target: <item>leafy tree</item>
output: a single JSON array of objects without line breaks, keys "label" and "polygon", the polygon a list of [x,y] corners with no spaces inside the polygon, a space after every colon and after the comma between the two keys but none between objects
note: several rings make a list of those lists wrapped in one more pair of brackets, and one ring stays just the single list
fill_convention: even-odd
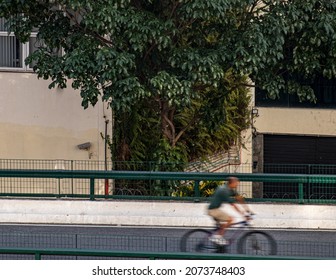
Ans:
[{"label": "leafy tree", "polygon": [[[9,18],[9,26],[22,41],[27,41],[32,28],[38,27],[38,39],[45,45],[28,58],[27,63],[35,62],[34,69],[39,78],[52,79],[51,87],[65,87],[69,78],[72,82],[71,87],[81,90],[82,104],[85,108],[96,103],[100,95],[105,100],[112,100],[111,104],[117,116],[127,119],[134,110],[140,110],[139,103],[158,107],[154,115],[161,122],[153,125],[162,132],[159,140],[163,153],[160,157],[174,157],[174,149],[184,149],[179,146],[187,131],[200,137],[192,126],[196,121],[216,134],[228,119],[228,112],[223,105],[224,96],[230,94],[222,86],[226,75],[231,72],[240,85],[245,84],[240,77],[248,77],[275,99],[281,91],[299,95],[300,100],[316,100],[309,85],[319,74],[329,79],[336,77],[336,32],[336,1],[312,0],[210,0],[52,0],[48,1],[34,0],[0,0],[0,15]],[[64,49],[64,56],[57,55],[59,49]],[[199,111],[196,117],[182,117],[188,115],[195,115],[195,110]],[[218,103],[216,93],[222,97]],[[131,129],[140,129],[134,125]]]},{"label": "leafy tree", "polygon": [[[161,138],[160,125],[160,109],[156,102],[150,99],[146,99],[142,102],[132,107],[131,112],[119,115],[115,120],[112,149],[113,150],[114,160],[119,161],[131,160],[140,162],[145,161],[168,162],[185,162],[206,157],[213,154],[227,149],[233,145],[235,141],[240,142],[241,131],[249,127],[250,113],[249,106],[251,98],[247,89],[243,86],[236,86],[240,82],[228,72],[221,84],[221,89],[219,92],[216,88],[209,89],[200,93],[198,98],[192,99],[191,106],[176,110],[175,117],[175,127],[185,133],[180,133],[180,137],[175,147],[171,147],[167,141]],[[172,169],[178,169],[183,168],[182,164],[177,166],[168,166]],[[218,107],[223,112],[218,112]]]}]

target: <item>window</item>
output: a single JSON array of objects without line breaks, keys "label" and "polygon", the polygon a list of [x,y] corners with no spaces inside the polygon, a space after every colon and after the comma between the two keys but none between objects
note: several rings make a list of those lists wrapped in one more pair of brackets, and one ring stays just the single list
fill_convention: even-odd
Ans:
[{"label": "window", "polygon": [[274,100],[267,97],[267,93],[264,91],[256,88],[255,100],[256,106],[265,107],[291,107],[314,108],[332,108],[336,107],[336,79],[331,79],[331,80],[321,77],[317,77],[314,81],[310,86],[313,88],[315,95],[317,99],[316,103],[308,102],[309,101],[300,102],[297,96],[289,94],[285,92],[281,92],[279,98]]},{"label": "window", "polygon": [[13,33],[8,33],[8,30],[5,25],[6,20],[0,17],[0,69],[14,69],[29,70],[32,66],[26,66],[24,61],[30,53],[34,52],[37,48],[36,32],[33,32],[28,42],[24,44],[20,43],[18,39],[14,35]]}]

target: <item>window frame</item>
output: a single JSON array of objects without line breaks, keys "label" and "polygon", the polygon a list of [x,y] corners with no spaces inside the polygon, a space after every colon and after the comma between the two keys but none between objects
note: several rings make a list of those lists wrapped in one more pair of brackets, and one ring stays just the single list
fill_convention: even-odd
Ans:
[{"label": "window frame", "polygon": [[[30,55],[29,50],[29,39],[28,42],[24,43],[21,43],[20,41],[21,57],[21,67],[10,67],[0,66],[0,72],[2,71],[6,71],[6,72],[10,71],[15,72],[23,72],[21,71],[28,72],[33,72],[33,68],[30,68],[28,64],[27,66],[25,63],[25,59]],[[0,37],[15,37],[15,34],[12,32],[9,33],[8,31],[0,31]],[[36,38],[37,36],[37,32],[32,32],[30,36],[30,38]]]}]

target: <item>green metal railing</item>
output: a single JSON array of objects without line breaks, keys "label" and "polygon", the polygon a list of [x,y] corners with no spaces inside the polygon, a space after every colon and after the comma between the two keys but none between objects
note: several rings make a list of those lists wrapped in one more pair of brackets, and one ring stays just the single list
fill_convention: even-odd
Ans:
[{"label": "green metal railing", "polygon": [[[93,200],[97,198],[110,198],[165,199],[176,200],[181,199],[188,200],[192,199],[195,200],[206,199],[200,195],[201,183],[205,181],[223,181],[230,176],[236,176],[243,182],[242,184],[245,189],[240,190],[250,201],[285,201],[303,203],[309,202],[318,203],[333,203],[335,199],[317,199],[313,199],[307,195],[307,190],[308,186],[315,185],[320,192],[327,190],[330,195],[335,194],[336,179],[336,175],[316,175],[294,174],[273,174],[251,173],[208,173],[186,172],[162,172],[140,171],[87,171],[47,170],[0,170],[0,178],[24,178],[28,180],[36,178],[41,179],[45,179],[49,178],[57,180],[85,180],[86,184],[86,188],[83,193],[58,192],[58,189],[50,188],[46,185],[41,192],[32,192],[19,186],[13,186],[9,191],[0,187],[0,196],[17,196],[40,197],[68,197],[89,198]],[[158,194],[142,195],[133,196],[131,195],[116,195],[112,192],[107,195],[96,191],[98,187],[95,182],[100,180],[127,182],[133,181],[140,182],[155,182],[155,185],[159,186],[166,191]],[[254,190],[262,188],[262,183],[290,184],[292,191],[296,196],[295,198],[259,197],[254,195]],[[186,184],[193,188],[193,195],[186,197],[174,195],[174,189],[177,189]]]},{"label": "green metal railing", "polygon": [[102,250],[92,250],[70,249],[47,249],[25,248],[0,248],[0,254],[23,255],[33,255],[35,260],[41,260],[43,256],[49,255],[56,256],[69,256],[100,257],[106,257],[140,259],[149,259],[153,260],[158,259],[171,259],[180,260],[184,259],[193,260],[287,260],[322,259],[320,258],[292,257],[284,256],[256,256],[244,255],[222,254],[211,254],[181,253],[139,252],[112,251]]},{"label": "green metal railing", "polygon": [[[105,169],[110,170],[133,171],[178,171],[201,172],[210,172],[217,171],[224,167],[228,170],[229,165],[236,162],[236,157],[231,162],[228,157],[224,158],[219,156],[210,161],[196,161],[188,164],[180,162],[161,162],[149,161],[145,162],[125,161],[108,161],[106,165],[104,161],[90,160],[42,160],[36,159],[32,160],[28,159],[0,159],[0,169],[13,170],[64,170],[68,171],[85,170],[97,170],[104,171]],[[88,193],[88,179],[60,178],[0,178],[0,192],[4,192],[27,193],[45,193],[49,194],[54,193],[78,195]],[[112,182],[107,182],[102,179],[100,180],[95,180],[95,188],[97,193],[102,193],[105,183],[110,184],[110,190],[113,187],[113,194],[124,195],[159,195],[166,191],[162,189],[162,184],[158,184],[154,181],[137,181],[133,180],[129,181],[125,179],[114,181],[112,187]]]},{"label": "green metal railing", "polygon": [[[186,171],[198,172],[207,170],[228,173],[255,173],[311,175],[336,175],[336,165],[296,164],[264,164],[258,161],[252,164],[233,164],[236,162],[223,159],[212,162],[194,162],[189,164],[174,162],[144,162],[116,161],[107,163],[107,170],[132,171]],[[177,199],[187,199],[192,196],[204,196],[204,185],[196,182],[191,184],[182,181],[166,180],[138,180],[124,178],[120,179],[94,179],[94,185],[95,195],[107,194],[117,196],[140,197],[151,199],[155,197],[162,197],[166,199],[173,196]],[[306,202],[319,203],[332,203],[336,200],[335,183],[318,183],[304,182],[299,194],[297,182],[244,181],[240,185],[240,191],[243,195],[256,201],[299,201],[300,197]],[[73,197],[85,197],[90,193],[89,186],[89,179],[81,178],[36,178],[14,177],[8,178],[0,176],[0,193],[11,193],[21,196],[42,194],[47,197],[62,197],[66,196]],[[0,169],[11,170],[41,170],[88,171],[92,170],[105,171],[105,165],[104,161],[86,160],[40,160],[18,159],[0,159]],[[196,191],[200,188],[200,193],[193,194],[194,187]],[[194,184],[198,184],[195,188]]]}]

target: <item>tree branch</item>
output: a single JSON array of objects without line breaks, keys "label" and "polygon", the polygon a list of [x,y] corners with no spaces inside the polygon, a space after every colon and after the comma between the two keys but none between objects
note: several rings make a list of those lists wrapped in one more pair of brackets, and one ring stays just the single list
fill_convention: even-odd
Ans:
[{"label": "tree branch", "polygon": [[196,113],[191,121],[177,134],[174,140],[174,141],[173,145],[175,146],[178,141],[183,135],[189,127],[195,123],[199,118],[199,113],[200,112]]},{"label": "tree branch", "polygon": [[177,0],[173,6],[173,8],[169,17],[171,19],[176,11],[177,8],[180,4]]},{"label": "tree branch", "polygon": [[[70,19],[75,25],[77,27],[86,34],[94,36],[97,39],[103,43],[109,46],[113,45],[113,42],[100,35],[96,32],[82,27],[78,21],[76,16],[70,13],[64,6],[62,11],[65,13],[66,17]],[[76,11],[75,13],[77,13]]]},{"label": "tree branch", "polygon": [[256,88],[257,86],[252,84],[244,83],[239,83],[239,86],[243,86],[252,88]]},{"label": "tree branch", "polygon": [[144,56],[143,61],[145,61],[150,53],[157,45],[157,43],[153,43],[149,49],[147,51]]},{"label": "tree branch", "polygon": [[171,129],[171,135],[172,133],[171,137],[174,139],[171,139],[173,144],[174,144],[175,140],[175,127],[174,125],[165,114],[162,114],[162,116],[166,122],[167,122]]}]

